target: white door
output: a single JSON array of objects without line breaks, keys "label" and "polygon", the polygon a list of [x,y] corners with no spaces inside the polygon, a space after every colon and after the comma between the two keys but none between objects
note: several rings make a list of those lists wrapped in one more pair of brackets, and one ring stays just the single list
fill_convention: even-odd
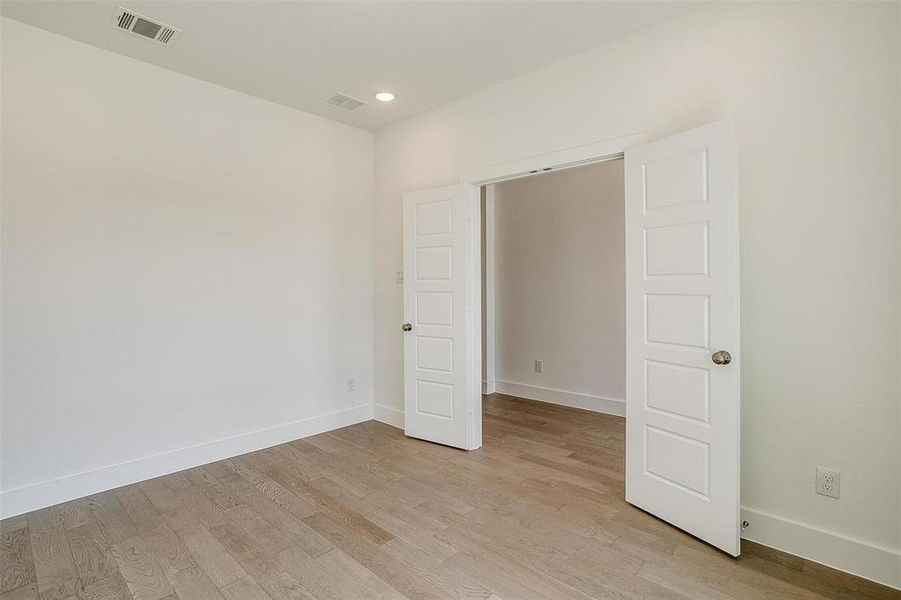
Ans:
[{"label": "white door", "polygon": [[736,557],[739,553],[740,449],[738,194],[733,125],[725,121],[673,136],[625,152],[627,316],[626,500]]},{"label": "white door", "polygon": [[475,185],[462,184],[404,194],[404,386],[406,435],[469,450],[481,447],[481,329],[480,190]]}]

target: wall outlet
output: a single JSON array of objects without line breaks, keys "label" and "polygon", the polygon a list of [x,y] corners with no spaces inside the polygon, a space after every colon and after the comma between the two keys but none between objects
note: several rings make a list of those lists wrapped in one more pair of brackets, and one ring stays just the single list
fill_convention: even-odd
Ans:
[{"label": "wall outlet", "polygon": [[541,360],[535,360],[534,364],[534,368],[535,372],[539,373],[543,373],[543,361]]},{"label": "wall outlet", "polygon": [[346,390],[347,392],[351,392],[355,391],[356,388],[355,377],[347,377],[346,380]]},{"label": "wall outlet", "polygon": [[398,284],[403,284],[404,282],[404,271],[402,270],[397,270],[395,274],[395,283]]},{"label": "wall outlet", "polygon": [[838,499],[840,494],[840,472],[824,467],[816,466],[816,493]]}]

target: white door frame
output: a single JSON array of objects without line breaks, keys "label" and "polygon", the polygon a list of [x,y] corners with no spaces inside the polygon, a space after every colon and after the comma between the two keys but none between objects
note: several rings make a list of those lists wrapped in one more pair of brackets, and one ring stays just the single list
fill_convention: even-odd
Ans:
[{"label": "white door frame", "polygon": [[622,158],[626,150],[650,140],[643,132],[620,137],[610,138],[596,142],[525,158],[463,173],[459,177],[459,183],[466,183],[481,186],[538,175],[553,170],[560,170]]},{"label": "white door frame", "polygon": [[625,150],[648,141],[648,136],[642,132],[621,137],[611,138],[588,144],[547,153],[460,174],[459,182],[483,186],[485,210],[483,240],[486,250],[485,271],[482,275],[485,336],[483,352],[482,394],[488,394],[496,392],[495,344],[496,340],[495,321],[495,280],[494,257],[495,228],[494,211],[494,184],[538,175],[552,171],[557,171],[624,158]]},{"label": "white door frame", "polygon": [[494,245],[495,237],[495,185],[486,185],[481,187],[482,191],[482,207],[484,211],[482,217],[481,243],[484,247],[484,260],[482,276],[482,293],[481,304],[483,315],[482,348],[482,394],[492,394],[496,392],[495,308],[495,249]]}]

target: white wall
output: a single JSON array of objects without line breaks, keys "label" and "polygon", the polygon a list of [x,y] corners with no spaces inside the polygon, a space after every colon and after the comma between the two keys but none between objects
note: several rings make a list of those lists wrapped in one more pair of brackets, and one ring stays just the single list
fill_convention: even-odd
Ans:
[{"label": "white wall", "polygon": [[[898,579],[899,519],[899,272],[899,172],[898,7],[897,3],[717,3],[390,127],[376,134],[375,215],[376,403],[390,407],[402,407],[401,289],[392,280],[402,262],[401,193],[457,182],[459,173],[637,131],[655,138],[725,118],[736,119],[739,151],[742,282],[742,501],[753,524],[745,535],[776,544],[760,530],[766,521],[792,532],[781,547],[862,572],[878,560],[869,576]],[[842,471],[842,498],[836,500],[814,494],[814,469],[819,463]],[[826,540],[838,549],[832,559],[815,540]],[[848,556],[874,555],[855,567]]]},{"label": "white wall", "polygon": [[[567,403],[604,412],[611,402],[622,403],[625,398],[625,325],[624,186],[622,161],[612,161],[494,185],[495,218],[494,237],[495,258],[496,376],[500,390],[526,394],[537,399]],[[543,373],[535,372],[534,360],[543,360]]]},{"label": "white wall", "polygon": [[[2,510],[5,515],[102,489],[370,417],[373,371],[372,256],[372,134],[232,91],[4,19],[2,23]],[[345,392],[345,377],[356,376],[356,392]]]}]

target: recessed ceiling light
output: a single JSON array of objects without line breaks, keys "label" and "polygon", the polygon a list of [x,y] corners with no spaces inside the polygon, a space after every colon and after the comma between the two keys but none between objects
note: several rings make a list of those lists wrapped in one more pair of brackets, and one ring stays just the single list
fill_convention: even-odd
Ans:
[{"label": "recessed ceiling light", "polygon": [[381,102],[389,102],[393,101],[396,97],[394,93],[389,92],[385,91],[380,91],[375,94],[375,99]]}]

